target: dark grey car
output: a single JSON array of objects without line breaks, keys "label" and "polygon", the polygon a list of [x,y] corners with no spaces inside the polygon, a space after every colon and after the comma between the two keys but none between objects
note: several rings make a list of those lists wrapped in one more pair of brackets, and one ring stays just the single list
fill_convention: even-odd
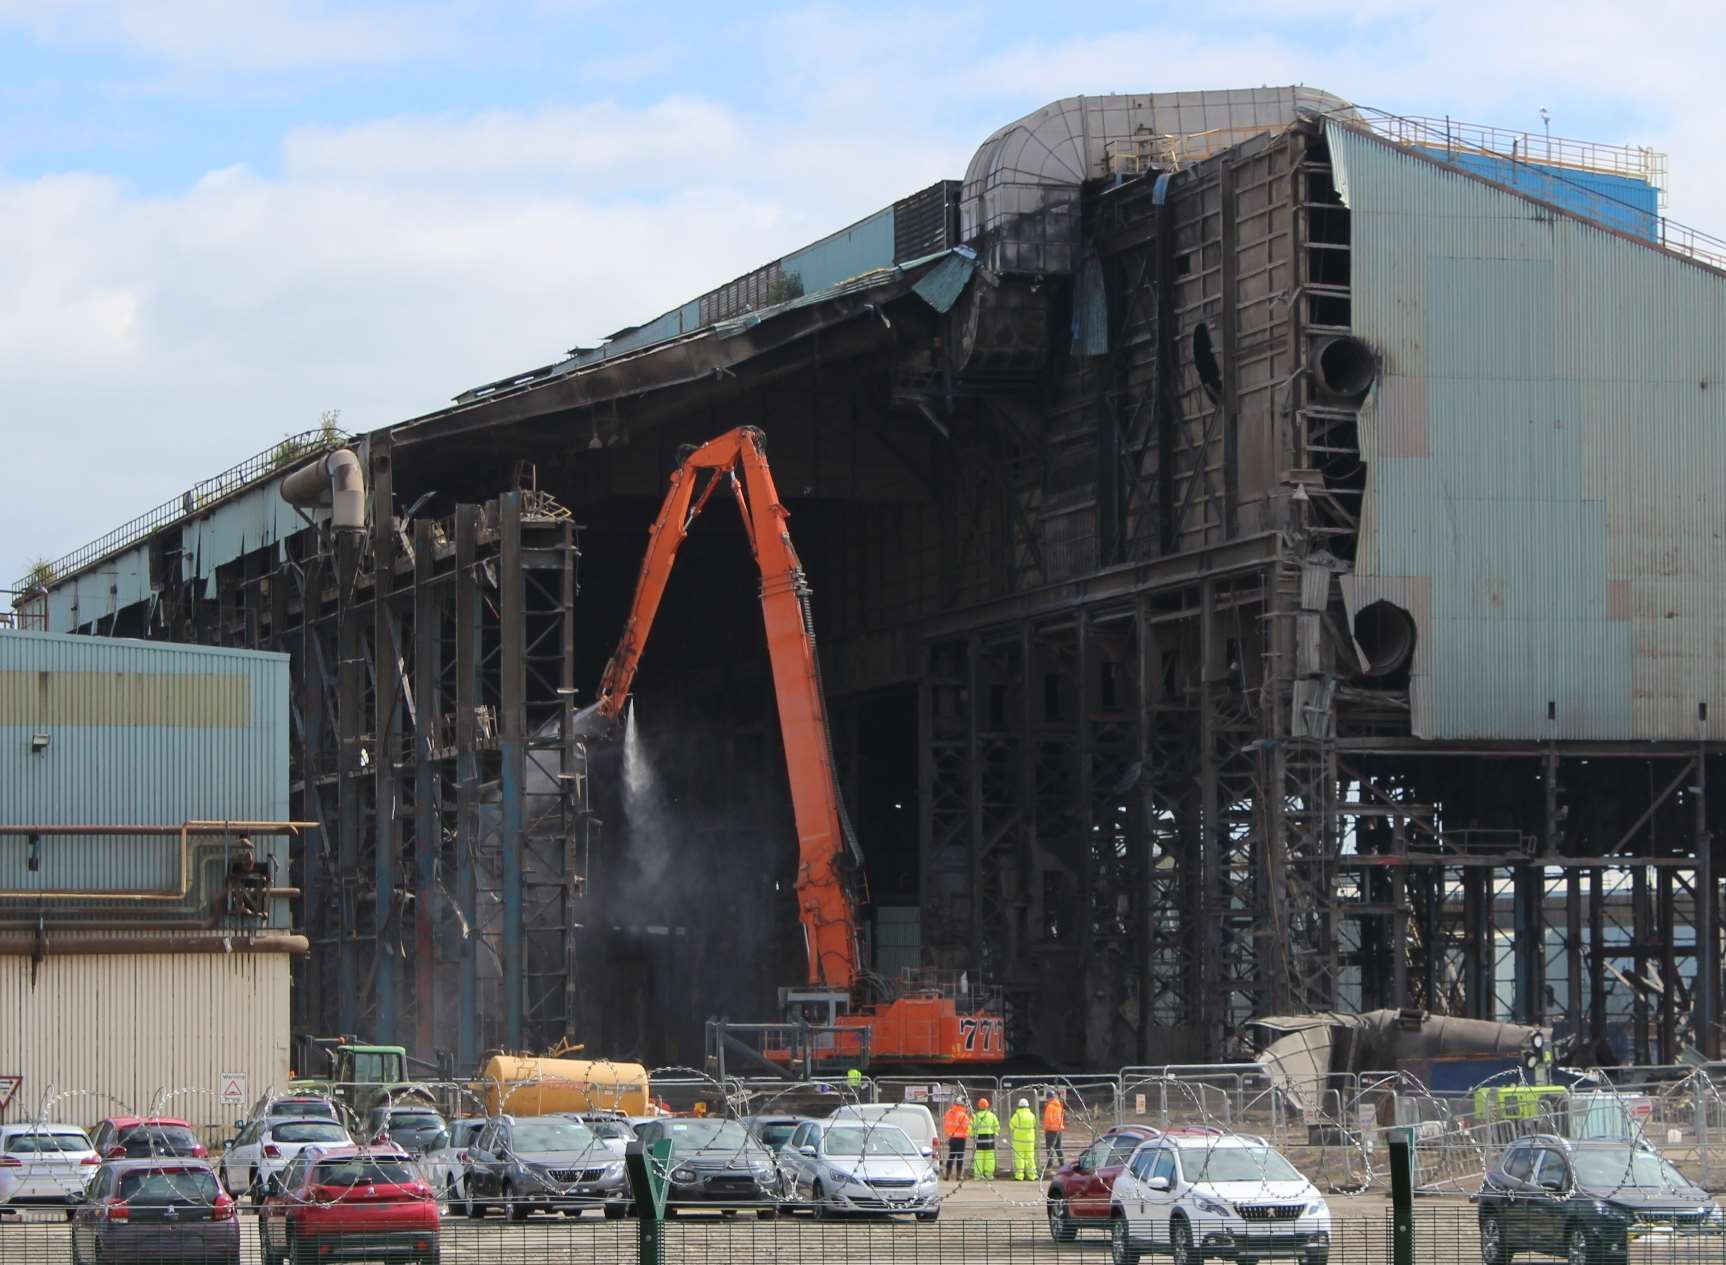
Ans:
[{"label": "dark grey car", "polygon": [[671,1141],[667,1211],[706,1208],[729,1213],[753,1209],[761,1219],[770,1219],[778,1214],[780,1201],[780,1173],[773,1157],[738,1121],[695,1117],[668,1117],[637,1123],[637,1134],[645,1150],[661,1139]]},{"label": "dark grey car", "polygon": [[483,1217],[489,1204],[501,1204],[512,1220],[524,1220],[535,1210],[558,1212],[574,1218],[589,1208],[602,1208],[607,1218],[623,1217],[629,1208],[629,1190],[623,1163],[589,1127],[562,1116],[518,1117],[505,1115],[492,1118],[467,1152],[465,1183],[469,1217]]},{"label": "dark grey car", "polygon": [[72,1256],[74,1265],[100,1261],[105,1265],[138,1262],[142,1265],[159,1265],[165,1261],[236,1265],[240,1260],[240,1232],[235,1206],[206,1162],[193,1159],[157,1158],[112,1160],[99,1169],[72,1216]]},{"label": "dark grey car", "polygon": [[1571,1140],[1548,1134],[1518,1140],[1486,1171],[1483,1187],[1473,1198],[1478,1205],[1481,1251],[1485,1265],[1505,1265],[1519,1251],[1562,1255],[1573,1265],[1625,1260],[1631,1245],[1639,1240],[1668,1241],[1685,1235],[1721,1236],[1726,1222],[1716,1202],[1649,1147],[1622,1140]]}]

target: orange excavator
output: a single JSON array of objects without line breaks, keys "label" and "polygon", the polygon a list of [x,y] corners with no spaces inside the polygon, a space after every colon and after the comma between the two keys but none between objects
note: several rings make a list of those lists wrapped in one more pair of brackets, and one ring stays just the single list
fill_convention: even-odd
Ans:
[{"label": "orange excavator", "polygon": [[[807,987],[781,989],[781,1004],[791,1021],[819,1025],[827,1035],[826,1056],[850,1063],[929,1065],[996,1063],[1006,1058],[1004,1020],[989,990],[961,977],[911,971],[892,989],[864,969],[859,946],[855,881],[862,857],[850,830],[834,769],[810,606],[810,589],[787,530],[787,520],[766,459],[764,434],[755,427],[739,427],[699,447],[683,449],[652,531],[628,618],[590,710],[612,725],[620,719],[681,544],[694,521],[723,483],[737,502],[761,576],[761,600],[798,840],[797,901],[807,957]],[[769,1047],[767,1056],[789,1062],[789,1053]]]}]

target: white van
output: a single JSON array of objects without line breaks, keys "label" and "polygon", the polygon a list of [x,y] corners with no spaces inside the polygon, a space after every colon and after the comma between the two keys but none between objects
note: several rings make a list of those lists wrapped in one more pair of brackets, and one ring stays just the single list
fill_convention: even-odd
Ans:
[{"label": "white van", "polygon": [[833,1111],[833,1120],[852,1119],[891,1125],[903,1131],[925,1157],[933,1156],[939,1136],[935,1120],[927,1107],[914,1103],[892,1104],[847,1104]]}]

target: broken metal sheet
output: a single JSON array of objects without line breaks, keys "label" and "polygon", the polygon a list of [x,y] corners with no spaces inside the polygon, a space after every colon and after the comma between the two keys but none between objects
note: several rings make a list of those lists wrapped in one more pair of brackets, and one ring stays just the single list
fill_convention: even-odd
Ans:
[{"label": "broken metal sheet", "polygon": [[954,251],[933,267],[913,286],[913,291],[936,311],[942,313],[949,311],[969,283],[975,271],[976,265],[969,251]]}]

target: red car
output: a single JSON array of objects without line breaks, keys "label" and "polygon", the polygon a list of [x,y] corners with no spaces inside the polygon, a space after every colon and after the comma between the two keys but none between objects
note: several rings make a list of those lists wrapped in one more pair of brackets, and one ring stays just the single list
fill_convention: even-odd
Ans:
[{"label": "red car", "polygon": [[1051,1237],[1058,1242],[1072,1241],[1080,1228],[1109,1229],[1112,1191],[1115,1182],[1141,1143],[1159,1137],[1162,1131],[1152,1126],[1124,1125],[1111,1128],[1075,1159],[1058,1170],[1051,1179],[1046,1205]]},{"label": "red car", "polygon": [[198,1141],[187,1121],[166,1117],[113,1117],[102,1120],[91,1133],[92,1148],[105,1159],[166,1157],[204,1159],[208,1150]]},{"label": "red car", "polygon": [[409,1155],[393,1145],[344,1146],[305,1148],[279,1177],[268,1181],[259,1219],[260,1248],[264,1265],[302,1265],[322,1261],[413,1261],[425,1265],[439,1265],[439,1204],[431,1186],[422,1179]]}]

